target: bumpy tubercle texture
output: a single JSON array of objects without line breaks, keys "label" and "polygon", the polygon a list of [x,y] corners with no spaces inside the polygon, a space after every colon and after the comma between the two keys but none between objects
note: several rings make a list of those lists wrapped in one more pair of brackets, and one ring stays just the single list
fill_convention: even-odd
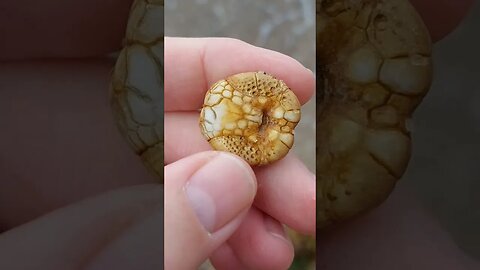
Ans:
[{"label": "bumpy tubercle texture", "polygon": [[156,177],[163,184],[164,171],[164,160],[163,153],[164,147],[163,117],[164,113],[163,106],[164,101],[163,86],[163,50],[164,46],[163,17],[164,13],[163,0],[135,0],[131,9],[126,32],[125,45],[119,56],[112,75],[110,101],[114,117],[120,132],[145,165]]},{"label": "bumpy tubercle texture", "polygon": [[234,75],[213,84],[206,94],[199,121],[201,132],[215,150],[231,152],[241,157],[251,165],[265,165],[283,158],[293,146],[294,138],[294,129],[300,120],[301,114],[299,101],[295,95],[284,82],[264,72],[247,72]]},{"label": "bumpy tubercle texture", "polygon": [[430,87],[432,73],[431,52],[431,41],[427,30],[419,16],[407,0],[333,0],[331,1],[317,1],[317,64],[321,71],[323,82],[323,89],[317,89],[317,127],[317,227],[321,229],[337,222],[355,217],[379,205],[389,196],[397,180],[401,178],[407,167],[411,150],[411,137],[408,123],[415,109],[420,103]]}]

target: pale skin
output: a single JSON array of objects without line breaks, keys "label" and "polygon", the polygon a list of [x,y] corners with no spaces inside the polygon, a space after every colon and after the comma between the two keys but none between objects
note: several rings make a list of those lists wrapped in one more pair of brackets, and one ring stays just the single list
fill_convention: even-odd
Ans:
[{"label": "pale skin", "polygon": [[[133,261],[138,269],[157,269],[161,263],[158,254],[163,253],[162,234],[163,221],[161,189],[126,145],[114,126],[107,103],[108,80],[113,61],[97,56],[119,49],[131,1],[117,1],[109,7],[106,1],[50,1],[50,6],[32,6],[37,1],[3,1],[0,6],[10,16],[0,16],[0,32],[3,39],[0,45],[0,90],[0,121],[3,125],[0,146],[0,229],[5,232],[0,235],[0,269],[132,269]],[[193,40],[166,39],[165,47],[165,98],[166,102],[165,133],[165,203],[170,210],[165,213],[165,263],[173,269],[179,265],[189,270],[208,257],[220,269],[286,269],[294,256],[290,241],[280,237],[279,224],[285,224],[303,233],[315,234],[314,177],[295,156],[290,154],[282,161],[252,172],[242,161],[219,157],[226,165],[216,173],[240,185],[231,187],[233,208],[225,208],[219,227],[209,236],[196,218],[188,204],[176,203],[186,200],[178,193],[189,180],[184,171],[195,172],[212,158],[208,145],[197,130],[198,113],[192,112],[200,107],[206,86],[227,75],[247,70],[278,69],[271,72],[282,76],[304,104],[313,93],[313,75],[290,57],[231,40]],[[378,268],[393,262],[402,270],[416,262],[436,269],[477,269],[478,264],[464,256],[434,221],[414,203],[408,204],[408,191],[399,188],[381,208],[354,222],[346,224],[336,232],[327,232],[319,238],[317,264],[325,269]],[[451,32],[463,17],[472,1],[426,1],[414,1],[436,41]],[[370,261],[364,261],[373,248],[386,253]],[[242,61],[230,62],[224,54],[242,55]],[[181,75],[183,80],[169,82],[170,72]],[[174,124],[186,131],[173,137]],[[231,172],[246,172],[245,179],[237,179]],[[425,243],[432,239],[438,248],[434,251]],[[412,227],[406,220],[412,220],[425,226]],[[415,245],[417,250],[409,253],[399,252]],[[128,251],[131,257],[119,260],[121,254]],[[92,17],[87,20],[81,14],[82,9]],[[432,6],[443,12],[428,12]],[[173,59],[184,64],[169,65]],[[351,260],[344,260],[344,253],[351,255]],[[111,193],[104,193],[117,188],[124,189]],[[53,58],[49,60],[31,60],[35,58]],[[48,18],[56,18],[55,23],[48,22]],[[189,142],[180,145],[175,140]],[[291,181],[291,175],[295,175],[297,181]],[[94,5],[96,14],[89,12]],[[20,12],[30,6],[26,14]],[[48,215],[44,214],[62,208]]]}]

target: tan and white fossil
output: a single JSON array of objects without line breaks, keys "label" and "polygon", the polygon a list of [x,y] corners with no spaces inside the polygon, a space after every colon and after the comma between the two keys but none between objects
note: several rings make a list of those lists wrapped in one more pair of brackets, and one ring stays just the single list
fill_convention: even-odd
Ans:
[{"label": "tan and white fossil", "polygon": [[126,32],[125,45],[118,58],[112,77],[110,96],[111,105],[115,119],[120,131],[132,148],[141,158],[144,164],[163,182],[163,170],[164,164],[163,151],[164,135],[163,121],[164,117],[163,104],[164,88],[163,81],[163,62],[164,34],[163,19],[164,15],[163,0],[136,0],[132,6]]},{"label": "tan and white fossil", "polygon": [[215,83],[207,92],[199,121],[202,133],[214,149],[233,153],[241,157],[251,165],[265,165],[282,158],[288,153],[294,142],[294,129],[300,120],[300,104],[296,96],[283,81],[277,79],[270,75],[263,72],[248,72],[234,75]]},{"label": "tan and white fossil", "polygon": [[407,0],[317,0],[317,64],[324,83],[318,86],[317,94],[319,101],[317,111],[317,227],[322,228],[336,222],[354,217],[379,205],[388,197],[397,181],[404,174],[410,157],[411,147],[411,138],[408,122],[416,108],[429,89],[432,75],[431,50],[431,41],[427,30],[418,14]]}]

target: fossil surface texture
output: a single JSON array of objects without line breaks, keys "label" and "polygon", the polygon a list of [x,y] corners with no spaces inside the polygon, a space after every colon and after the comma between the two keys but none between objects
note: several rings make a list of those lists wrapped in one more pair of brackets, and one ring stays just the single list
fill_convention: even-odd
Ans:
[{"label": "fossil surface texture", "polygon": [[163,150],[164,137],[163,126],[163,100],[163,46],[164,35],[163,18],[164,14],[163,1],[155,0],[136,0],[133,4],[128,22],[124,48],[120,53],[113,73],[111,86],[110,101],[115,119],[120,131],[132,148],[141,158],[144,164],[163,182],[163,169],[164,165]]},{"label": "fossil surface texture", "polygon": [[294,139],[294,128],[300,120],[300,104],[296,96],[283,81],[263,72],[247,72],[234,75],[215,83],[208,91],[206,95],[200,117],[200,124],[201,132],[214,149],[233,153],[241,157],[251,165],[264,165],[283,158],[289,151],[293,145]]},{"label": "fossil surface texture", "polygon": [[411,150],[411,138],[408,123],[415,109],[429,90],[432,76],[431,43],[428,31],[416,11],[407,0],[325,0],[317,2],[317,64],[322,75],[323,85],[317,85],[317,96],[319,109],[317,113],[317,227],[322,228],[336,222],[354,217],[377,206],[387,198],[407,168]]}]

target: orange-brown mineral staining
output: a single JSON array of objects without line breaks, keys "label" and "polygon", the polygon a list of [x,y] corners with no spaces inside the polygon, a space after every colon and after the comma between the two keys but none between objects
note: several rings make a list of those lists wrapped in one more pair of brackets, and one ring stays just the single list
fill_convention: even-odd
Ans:
[{"label": "orange-brown mineral staining", "polygon": [[332,0],[330,1],[317,1],[317,66],[322,72],[323,85],[318,85],[317,96],[321,98],[317,118],[317,227],[321,228],[339,221],[351,218],[371,209],[383,202],[393,189],[396,182],[405,172],[410,156],[411,139],[408,122],[416,108],[429,89],[432,75],[431,52],[431,44],[428,32],[415,10],[407,0]]},{"label": "orange-brown mineral staining", "polygon": [[283,158],[292,147],[294,139],[294,128],[300,120],[300,104],[296,96],[283,81],[263,72],[248,72],[234,75],[215,83],[208,91],[205,97],[200,117],[200,124],[201,132],[214,149],[233,153],[243,158],[251,165],[264,165]]}]

